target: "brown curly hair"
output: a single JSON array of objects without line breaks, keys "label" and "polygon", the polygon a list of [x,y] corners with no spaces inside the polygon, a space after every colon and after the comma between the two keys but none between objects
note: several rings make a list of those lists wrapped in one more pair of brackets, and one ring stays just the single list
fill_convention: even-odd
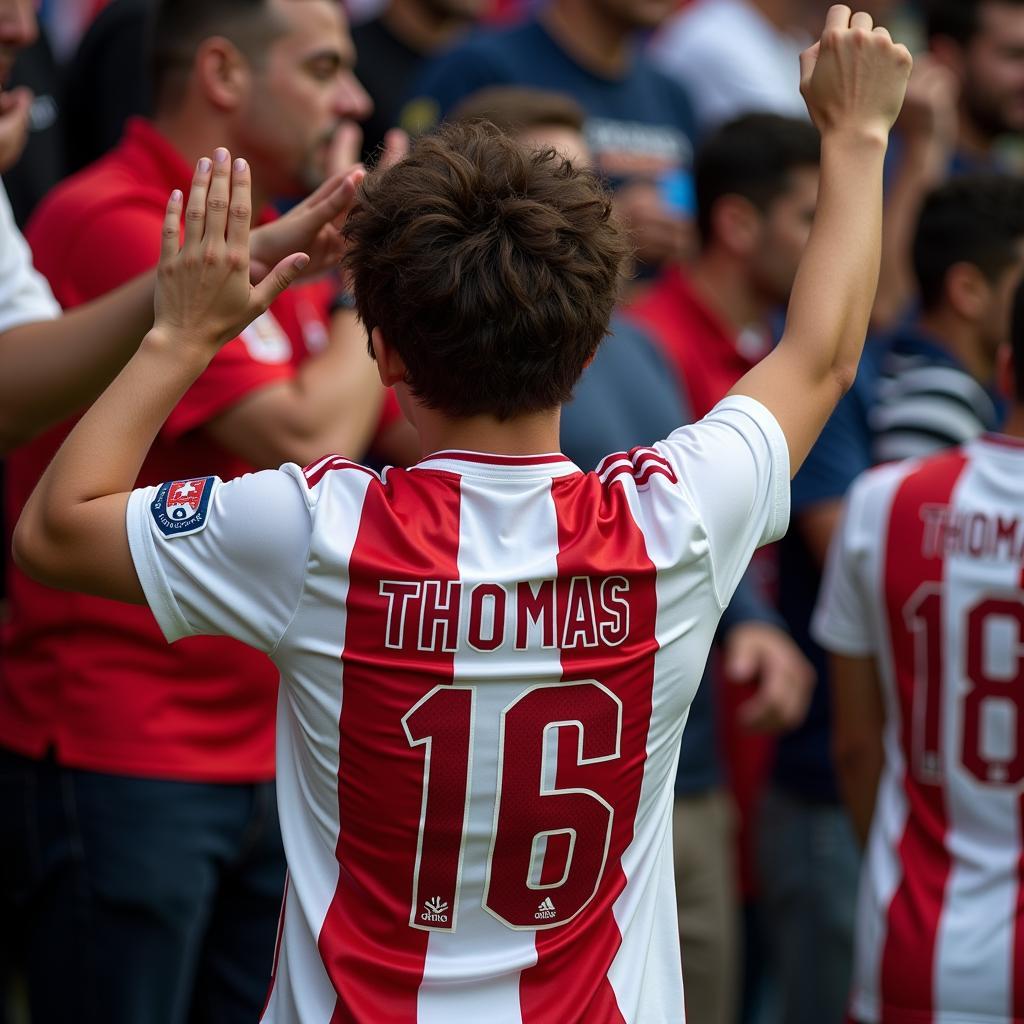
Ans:
[{"label": "brown curly hair", "polygon": [[488,124],[451,124],[416,142],[407,158],[391,168],[368,174],[344,229],[349,246],[345,263],[351,274],[357,310],[368,331],[377,328],[404,359],[412,392],[425,404],[456,418],[488,414],[501,420],[558,406],[570,399],[574,385],[606,333],[617,295],[621,267],[628,250],[625,235],[613,218],[608,194],[593,173],[575,167],[552,149],[529,150]]}]

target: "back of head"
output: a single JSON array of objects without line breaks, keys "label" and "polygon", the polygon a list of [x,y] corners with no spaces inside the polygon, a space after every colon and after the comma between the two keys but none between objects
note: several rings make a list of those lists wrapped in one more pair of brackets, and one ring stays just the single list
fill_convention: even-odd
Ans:
[{"label": "back of head", "polygon": [[921,212],[913,246],[913,261],[924,310],[935,310],[943,301],[948,271],[955,265],[965,263],[975,265],[990,282],[1019,259],[1018,247],[1024,238],[1024,181],[1012,175],[981,175],[955,179],[930,194]]},{"label": "back of head", "polygon": [[695,181],[698,229],[704,245],[711,241],[713,228],[713,209],[718,200],[727,195],[740,195],[763,212],[789,188],[792,173],[802,167],[816,167],[820,159],[820,136],[810,122],[769,114],[750,114],[725,124],[706,140],[698,151],[695,163]]},{"label": "back of head", "polygon": [[220,35],[232,43],[255,65],[282,29],[267,0],[158,0],[153,10],[148,39],[150,75],[155,108],[157,112],[173,109],[181,98],[199,46],[207,38]]},{"label": "back of head", "polygon": [[523,86],[493,86],[472,93],[456,106],[451,115],[450,120],[469,123],[488,121],[505,134],[515,136],[535,129],[557,127],[579,132],[584,131],[585,115],[583,109],[572,97],[558,92]]},{"label": "back of head", "polygon": [[489,124],[452,124],[416,142],[407,158],[390,169],[378,169],[366,177],[345,229],[350,246],[348,256],[358,311],[369,332],[377,328],[406,363],[410,388],[422,403],[451,417],[489,415],[501,419],[551,409],[568,400],[581,373],[607,331],[618,290],[620,266],[628,251],[625,236],[613,219],[609,197],[594,174],[578,168],[552,150],[528,150]]}]

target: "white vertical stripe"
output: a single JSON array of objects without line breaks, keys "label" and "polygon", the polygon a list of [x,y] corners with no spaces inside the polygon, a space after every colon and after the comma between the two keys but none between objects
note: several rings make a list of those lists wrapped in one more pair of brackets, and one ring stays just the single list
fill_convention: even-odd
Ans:
[{"label": "white vertical stripe", "polygon": [[[513,931],[482,909],[485,875],[495,811],[495,795],[499,790],[498,767],[499,729],[502,710],[537,682],[558,682],[561,671],[558,650],[515,651],[515,601],[506,602],[505,643],[495,651],[483,654],[462,643],[454,659],[455,683],[476,686],[476,710],[472,748],[472,775],[457,930],[430,934],[418,1004],[419,1024],[452,1024],[453,1020],[508,1024],[520,1024],[519,979],[521,971],[537,963],[534,931]],[[557,577],[558,527],[549,479],[538,480],[535,488],[526,488],[521,478],[508,484],[461,478],[459,572],[463,585],[460,637],[466,635],[471,587],[480,582],[514,585],[516,581],[549,579]],[[522,537],[530,538],[529,548],[521,544]]]},{"label": "white vertical stripe", "polygon": [[887,931],[888,910],[903,878],[899,850],[909,811],[904,785],[907,768],[901,746],[902,717],[900,711],[885,593],[886,551],[883,529],[888,524],[892,502],[905,476],[899,473],[886,483],[886,501],[872,511],[871,522],[866,526],[864,536],[871,539],[865,544],[862,567],[864,592],[869,598],[864,605],[871,610],[871,625],[885,706],[886,723],[883,737],[885,758],[869,840],[862,863],[856,914],[851,1009],[854,1015],[867,1021],[879,1020],[881,1007],[881,969]]},{"label": "white vertical stripe", "polygon": [[[716,604],[710,574],[694,572],[694,564],[681,560],[680,549],[689,531],[681,527],[673,531],[661,530],[655,524],[643,531],[648,556],[658,571],[655,636],[660,648],[655,656],[651,716],[646,746],[646,760],[634,828],[634,836],[621,861],[627,884],[614,905],[614,915],[623,940],[607,975],[627,1024],[645,1024],[649,1021],[676,1022],[683,1021],[683,989],[677,925],[671,829],[675,774],[682,731],[717,627]],[[625,476],[611,486],[622,487],[636,523],[643,524],[635,481]]]},{"label": "white vertical stripe", "polygon": [[275,989],[264,1021],[271,1024],[329,1024],[336,1005],[336,993],[320,958],[317,940],[337,889],[339,873],[336,852],[340,831],[338,794],[343,678],[341,655],[346,626],[347,567],[357,537],[362,507],[371,478],[363,472],[342,470],[325,478],[318,487],[317,519],[327,518],[329,529],[314,529],[307,586],[298,610],[274,657],[285,672],[279,696],[277,738],[277,784],[279,815],[291,879]]},{"label": "white vertical stripe", "polygon": [[[987,560],[953,556],[947,560],[944,584],[944,695],[942,744],[948,824],[947,846],[952,856],[952,870],[948,879],[936,950],[935,977],[936,1006],[947,1012],[989,1016],[993,1021],[1010,1019],[1018,861],[1020,856],[1017,788],[981,783],[962,764],[965,698],[972,687],[966,677],[968,611],[986,596],[1004,597],[1017,594],[1021,566],[1009,559]],[[1019,509],[999,508],[1001,496],[986,489],[972,461],[959,479],[951,502],[956,508],[981,509],[990,515],[1003,510],[1010,519]],[[1014,650],[990,661],[1001,663],[1003,673],[1011,658],[1016,669],[1016,632],[1014,628]],[[990,656],[992,644],[1008,638],[1005,630],[986,636]],[[1012,709],[987,701],[991,711],[1000,716],[1012,715]]]}]

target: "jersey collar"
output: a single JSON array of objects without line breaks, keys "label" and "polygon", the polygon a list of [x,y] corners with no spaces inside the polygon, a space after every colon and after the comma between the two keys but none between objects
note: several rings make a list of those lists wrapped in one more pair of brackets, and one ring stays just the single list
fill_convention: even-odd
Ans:
[{"label": "jersey collar", "polygon": [[544,453],[525,455],[505,455],[464,450],[445,450],[430,454],[410,468],[452,472],[467,475],[530,477],[558,477],[581,472],[580,468],[562,453]]}]

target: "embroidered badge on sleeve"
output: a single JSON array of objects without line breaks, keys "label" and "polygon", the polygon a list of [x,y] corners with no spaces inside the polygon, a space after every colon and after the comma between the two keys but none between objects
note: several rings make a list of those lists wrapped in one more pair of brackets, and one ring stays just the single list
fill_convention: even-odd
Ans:
[{"label": "embroidered badge on sleeve", "polygon": [[169,482],[161,485],[151,507],[152,514],[158,528],[165,537],[176,537],[197,533],[207,526],[209,506],[218,478],[211,477]]}]

